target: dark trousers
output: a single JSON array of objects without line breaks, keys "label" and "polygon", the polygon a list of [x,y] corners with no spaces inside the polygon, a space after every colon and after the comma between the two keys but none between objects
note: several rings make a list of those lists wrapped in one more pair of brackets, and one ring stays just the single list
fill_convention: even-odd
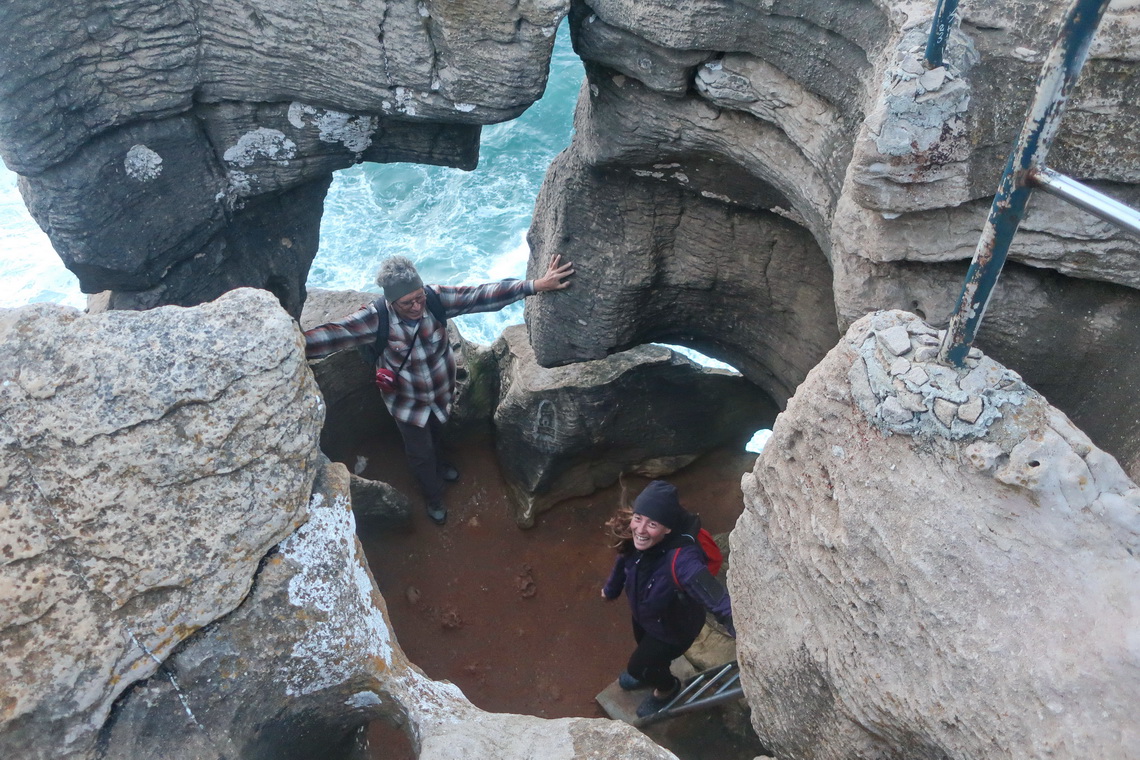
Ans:
[{"label": "dark trousers", "polygon": [[685,652],[689,648],[665,642],[648,635],[636,621],[633,624],[634,635],[637,645],[628,662],[627,671],[636,679],[652,686],[661,692],[668,692],[674,687],[675,679],[670,670],[670,663]]},{"label": "dark trousers", "polygon": [[426,425],[422,428],[397,420],[395,421],[403,440],[408,463],[428,504],[433,505],[442,504],[444,482],[440,476],[440,464],[442,460],[442,425],[435,416],[431,415]]}]

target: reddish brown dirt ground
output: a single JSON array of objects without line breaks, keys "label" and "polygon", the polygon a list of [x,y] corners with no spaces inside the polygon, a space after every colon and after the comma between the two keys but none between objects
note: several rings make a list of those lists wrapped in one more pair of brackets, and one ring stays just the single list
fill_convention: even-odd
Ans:
[{"label": "reddish brown dirt ground", "polygon": [[[615,557],[606,542],[604,523],[618,505],[621,489],[616,485],[585,498],[569,500],[541,515],[533,529],[518,529],[510,513],[506,491],[489,436],[467,437],[450,455],[462,478],[447,491],[449,518],[442,528],[429,522],[397,440],[386,434],[380,440],[365,441],[356,451],[331,454],[351,467],[359,454],[369,459],[363,476],[389,482],[412,498],[416,508],[409,526],[395,529],[361,520],[358,532],[376,580],[387,602],[398,641],[411,660],[433,678],[452,681],[481,709],[549,717],[604,717],[593,698],[621,672],[634,645],[625,598],[606,603],[599,592]],[[751,453],[721,451],[707,456],[668,479],[679,487],[683,502],[713,534],[731,530],[742,509],[739,481],[755,460]],[[756,757],[756,747],[709,746],[709,736],[695,742],[702,750],[686,750],[690,737],[670,738],[670,730],[654,731],[654,738],[684,758],[713,757],[724,759]],[[412,757],[407,742],[383,726],[374,726],[370,734],[374,758]],[[632,499],[649,480],[630,476],[624,482]],[[713,716],[698,719],[718,735],[725,732]]]}]

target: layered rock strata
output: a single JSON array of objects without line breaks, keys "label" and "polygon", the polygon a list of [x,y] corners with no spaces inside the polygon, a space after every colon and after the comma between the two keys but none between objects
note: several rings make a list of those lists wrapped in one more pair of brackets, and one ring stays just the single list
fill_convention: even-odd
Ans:
[{"label": "layered rock strata", "polygon": [[736,373],[704,368],[664,346],[643,346],[599,360],[549,370],[538,366],[522,325],[508,328],[492,348],[499,364],[501,391],[494,415],[497,454],[515,501],[515,518],[521,526],[530,527],[538,514],[571,497],[586,495],[615,482],[623,473],[636,473],[652,478],[663,477],[687,465],[704,453],[722,446],[736,446],[740,451],[758,429],[770,427],[777,411],[773,401]]},{"label": "layered rock strata", "polygon": [[[738,3],[595,0],[572,3],[571,30],[589,78],[579,98],[573,143],[546,177],[530,238],[538,263],[557,253],[575,258],[583,287],[569,298],[531,306],[529,321],[543,365],[596,358],[663,334],[731,363],[782,402],[839,336],[828,323],[833,310],[841,329],[875,308],[905,308],[943,326],[953,308],[1000,175],[1064,6],[1025,0],[960,7],[961,21],[950,36],[944,66],[928,71],[920,60],[934,4],[831,2]],[[1025,376],[1134,472],[1140,475],[1140,408],[1130,390],[1140,381],[1140,335],[1129,318],[1140,305],[1140,241],[1039,192],[1009,253],[1016,271],[992,300],[978,345]],[[1140,208],[1140,154],[1125,147],[1137,144],[1140,13],[1124,2],[1110,7],[1070,105],[1049,164]],[[771,334],[739,336],[743,325],[763,325]],[[745,292],[747,305],[725,295]]]},{"label": "layered rock strata", "polygon": [[1140,697],[1140,655],[1130,637],[1140,620],[1140,490],[1119,465],[1012,371],[979,352],[964,370],[951,370],[930,360],[936,331],[915,316],[901,312],[880,312],[857,321],[790,400],[753,472],[742,479],[746,509],[731,536],[733,562],[728,576],[735,609],[776,611],[752,626],[737,613],[743,683],[758,735],[779,757],[840,758],[853,756],[962,757],[1133,757],[1140,748],[1132,707]]},{"label": "layered rock strata", "polygon": [[316,250],[322,202],[333,171],[363,161],[407,161],[473,168],[477,162],[480,125],[516,117],[543,93],[555,31],[566,11],[564,2],[454,4],[336,0],[319,4],[254,0],[237,11],[226,3],[164,4],[143,0],[109,7],[96,1],[74,4],[64,18],[50,5],[22,0],[0,8],[0,24],[11,33],[0,55],[0,153],[16,173],[30,210],[87,293],[112,289],[114,308],[148,308],[163,304],[195,305],[241,285],[274,291],[289,312],[298,315],[305,297],[304,280]]}]

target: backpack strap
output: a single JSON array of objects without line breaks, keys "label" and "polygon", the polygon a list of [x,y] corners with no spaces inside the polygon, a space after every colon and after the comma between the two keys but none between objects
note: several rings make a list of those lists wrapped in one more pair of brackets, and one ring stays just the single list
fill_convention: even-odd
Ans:
[{"label": "backpack strap", "polygon": [[428,309],[436,319],[446,328],[447,322],[446,310],[443,305],[439,294],[436,290],[429,286],[425,286],[424,291]]},{"label": "backpack strap", "polygon": [[678,589],[682,588],[677,573],[676,568],[677,560],[680,548],[672,550],[672,559],[670,564],[672,577],[675,585]]}]

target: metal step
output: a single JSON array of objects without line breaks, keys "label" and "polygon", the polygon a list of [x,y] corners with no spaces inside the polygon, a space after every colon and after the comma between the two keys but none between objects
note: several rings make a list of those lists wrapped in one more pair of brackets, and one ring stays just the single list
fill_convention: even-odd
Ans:
[{"label": "metal step", "polygon": [[702,672],[685,682],[676,697],[659,711],[641,719],[639,725],[646,725],[680,715],[706,709],[743,698],[743,691],[740,685],[739,663],[735,660],[728,663]]},{"label": "metal step", "polygon": [[[598,695],[597,701],[611,718],[622,720],[639,728],[684,714],[710,708],[743,698],[743,692],[739,682],[739,666],[736,660],[686,677],[679,673],[678,664],[683,658],[674,663],[674,673],[681,679],[682,687],[676,696],[663,709],[644,718],[637,717],[636,708],[650,692],[647,688],[630,692],[622,691],[616,681]],[[690,666],[685,662],[689,675],[693,672]]]}]

